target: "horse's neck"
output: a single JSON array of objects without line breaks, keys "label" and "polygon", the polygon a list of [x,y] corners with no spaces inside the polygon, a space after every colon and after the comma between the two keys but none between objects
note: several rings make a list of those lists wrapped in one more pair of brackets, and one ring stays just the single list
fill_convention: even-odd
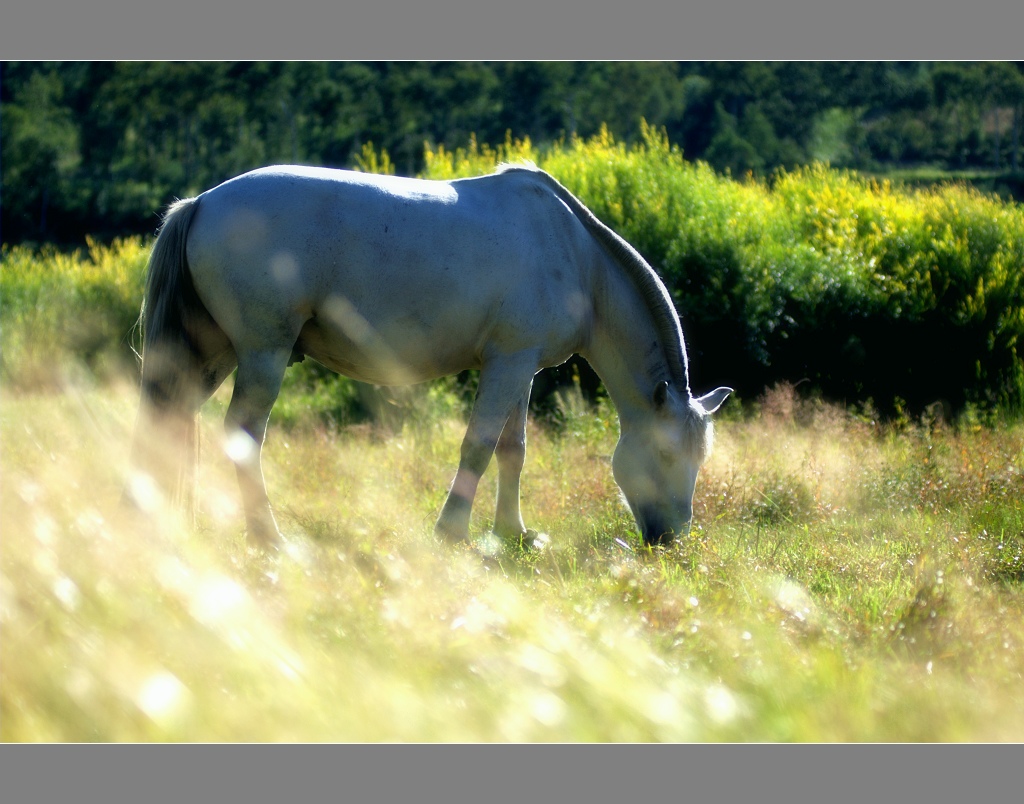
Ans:
[{"label": "horse's neck", "polygon": [[629,417],[649,409],[654,388],[660,382],[671,379],[662,338],[647,304],[631,279],[617,266],[609,262],[600,273],[594,289],[594,322],[588,347],[583,354],[599,376],[622,417]]}]

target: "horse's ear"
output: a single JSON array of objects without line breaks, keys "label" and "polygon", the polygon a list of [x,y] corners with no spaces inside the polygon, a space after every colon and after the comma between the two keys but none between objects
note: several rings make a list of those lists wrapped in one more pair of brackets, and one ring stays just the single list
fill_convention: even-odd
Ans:
[{"label": "horse's ear", "polygon": [[720,387],[695,400],[706,412],[710,414],[715,412],[733,391],[733,389],[728,387]]},{"label": "horse's ear", "polygon": [[653,395],[653,402],[656,410],[661,410],[664,406],[667,400],[669,387],[669,383],[666,381],[661,381],[655,388]]}]

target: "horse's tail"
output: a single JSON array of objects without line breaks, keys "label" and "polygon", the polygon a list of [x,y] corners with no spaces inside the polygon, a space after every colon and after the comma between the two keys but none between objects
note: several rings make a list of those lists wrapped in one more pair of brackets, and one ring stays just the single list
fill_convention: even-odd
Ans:
[{"label": "horse's tail", "polygon": [[194,489],[198,456],[198,412],[201,401],[201,360],[198,346],[199,322],[209,316],[197,294],[190,273],[186,252],[188,234],[199,205],[199,197],[174,202],[165,216],[149,260],[143,301],[139,324],[143,339],[141,354],[141,398],[132,456],[133,472],[125,495],[144,508],[154,498],[152,483],[184,508],[190,520],[194,514]]}]

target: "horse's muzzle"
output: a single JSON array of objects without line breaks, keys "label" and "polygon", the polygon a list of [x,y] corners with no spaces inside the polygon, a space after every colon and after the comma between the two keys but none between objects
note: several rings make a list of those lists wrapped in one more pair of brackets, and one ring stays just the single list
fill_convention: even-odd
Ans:
[{"label": "horse's muzzle", "polygon": [[641,510],[639,525],[644,544],[648,546],[658,546],[671,544],[677,536],[685,536],[689,533],[691,519],[688,517],[677,527],[670,526],[662,515],[651,509]]}]

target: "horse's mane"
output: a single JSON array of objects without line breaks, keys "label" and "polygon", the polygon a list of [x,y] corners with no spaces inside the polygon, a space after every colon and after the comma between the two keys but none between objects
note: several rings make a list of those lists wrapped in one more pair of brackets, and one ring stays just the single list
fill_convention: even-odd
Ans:
[{"label": "horse's mane", "polygon": [[650,312],[665,349],[665,355],[672,380],[689,395],[688,364],[680,321],[677,313],[665,286],[654,270],[639,253],[623,238],[605,224],[566,188],[548,173],[531,164],[505,164],[498,167],[498,173],[525,172],[544,182],[561,199],[622,267],[640,292]]}]

